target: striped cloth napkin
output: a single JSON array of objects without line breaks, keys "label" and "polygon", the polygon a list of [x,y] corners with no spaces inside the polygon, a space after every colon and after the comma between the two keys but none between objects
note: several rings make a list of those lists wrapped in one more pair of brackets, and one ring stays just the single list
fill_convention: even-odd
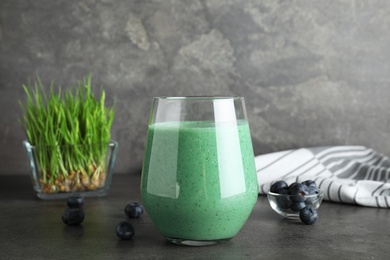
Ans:
[{"label": "striped cloth napkin", "polygon": [[278,152],[257,156],[255,159],[259,189],[259,194],[266,194],[269,190],[272,183],[278,180],[284,180],[289,184],[293,182],[300,182],[310,179],[316,181],[318,187],[324,191],[324,200],[343,203],[348,203],[371,207],[390,208],[390,159],[372,149],[361,146],[335,146],[331,147],[322,147],[304,148]]}]

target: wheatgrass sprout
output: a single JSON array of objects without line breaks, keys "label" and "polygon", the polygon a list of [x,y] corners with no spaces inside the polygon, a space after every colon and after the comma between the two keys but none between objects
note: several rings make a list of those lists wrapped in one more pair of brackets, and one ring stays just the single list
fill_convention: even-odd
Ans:
[{"label": "wheatgrass sprout", "polygon": [[55,91],[52,83],[47,95],[39,76],[33,84],[23,85],[26,96],[26,103],[20,102],[23,113],[23,118],[20,122],[26,134],[28,142],[35,148],[35,158],[40,176],[40,182],[45,192],[49,193],[65,191],[86,190],[98,188],[104,183],[107,146],[110,141],[110,132],[115,113],[114,107],[106,107],[105,102],[105,92],[101,87],[99,99],[95,97],[91,90],[91,74],[70,89],[64,92],[60,87]]}]

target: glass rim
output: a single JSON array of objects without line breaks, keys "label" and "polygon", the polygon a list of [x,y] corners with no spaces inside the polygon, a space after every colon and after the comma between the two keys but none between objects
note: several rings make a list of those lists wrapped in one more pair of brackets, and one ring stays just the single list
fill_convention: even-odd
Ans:
[{"label": "glass rim", "polygon": [[28,139],[22,141],[22,142],[26,148],[27,147],[34,149],[44,148],[55,147],[70,147],[93,146],[101,145],[110,146],[116,146],[118,145],[117,141],[113,140],[108,141],[108,142],[84,144],[74,144],[56,145],[32,145]]},{"label": "glass rim", "polygon": [[[284,194],[276,193],[269,191],[268,190],[267,195],[268,195],[276,197],[300,197],[300,195],[296,195]],[[324,195],[324,191],[319,189],[318,190],[318,194],[308,194],[303,196],[306,198],[310,198],[315,197],[322,196]]]},{"label": "glass rim", "polygon": [[241,96],[158,96],[160,97],[155,97],[152,99],[156,102],[161,101],[186,101],[184,100],[193,101],[202,101],[221,100],[244,100],[245,98]]}]

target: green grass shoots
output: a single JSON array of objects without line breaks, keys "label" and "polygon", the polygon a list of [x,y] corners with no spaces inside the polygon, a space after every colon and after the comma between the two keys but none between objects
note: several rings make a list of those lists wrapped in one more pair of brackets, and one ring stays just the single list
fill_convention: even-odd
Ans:
[{"label": "green grass shoots", "polygon": [[23,118],[20,122],[26,134],[29,143],[33,146],[35,160],[38,167],[40,181],[43,191],[47,193],[92,190],[102,186],[106,176],[105,168],[107,151],[110,140],[110,132],[115,112],[114,107],[106,107],[105,102],[105,91],[101,89],[99,98],[95,98],[91,90],[91,74],[79,82],[77,86],[63,92],[59,85],[57,92],[51,83],[50,90],[47,94],[39,77],[33,84],[23,85],[26,96],[25,104],[20,103],[23,113]]}]

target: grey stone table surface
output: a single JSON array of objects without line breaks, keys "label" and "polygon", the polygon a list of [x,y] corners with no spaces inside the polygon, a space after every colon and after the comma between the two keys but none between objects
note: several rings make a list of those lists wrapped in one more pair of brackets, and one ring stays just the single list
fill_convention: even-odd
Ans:
[{"label": "grey stone table surface", "polygon": [[[319,209],[320,218],[315,225],[305,225],[295,221],[290,221],[282,218],[272,211],[265,196],[260,196],[250,217],[238,235],[225,244],[205,247],[197,247],[177,246],[169,243],[161,236],[146,213],[140,219],[130,220],[124,215],[124,208],[127,203],[140,201],[140,192],[139,187],[140,175],[115,175],[108,196],[100,198],[87,198],[85,205],[85,219],[80,227],[66,227],[61,220],[62,211],[66,208],[65,201],[43,201],[36,198],[31,186],[30,179],[26,176],[0,176],[0,259],[169,259],[388,259],[390,254],[390,211],[386,209],[369,208],[351,205],[324,202]],[[136,229],[135,237],[129,241],[122,241],[115,235],[115,226],[122,221],[130,221]]]}]

